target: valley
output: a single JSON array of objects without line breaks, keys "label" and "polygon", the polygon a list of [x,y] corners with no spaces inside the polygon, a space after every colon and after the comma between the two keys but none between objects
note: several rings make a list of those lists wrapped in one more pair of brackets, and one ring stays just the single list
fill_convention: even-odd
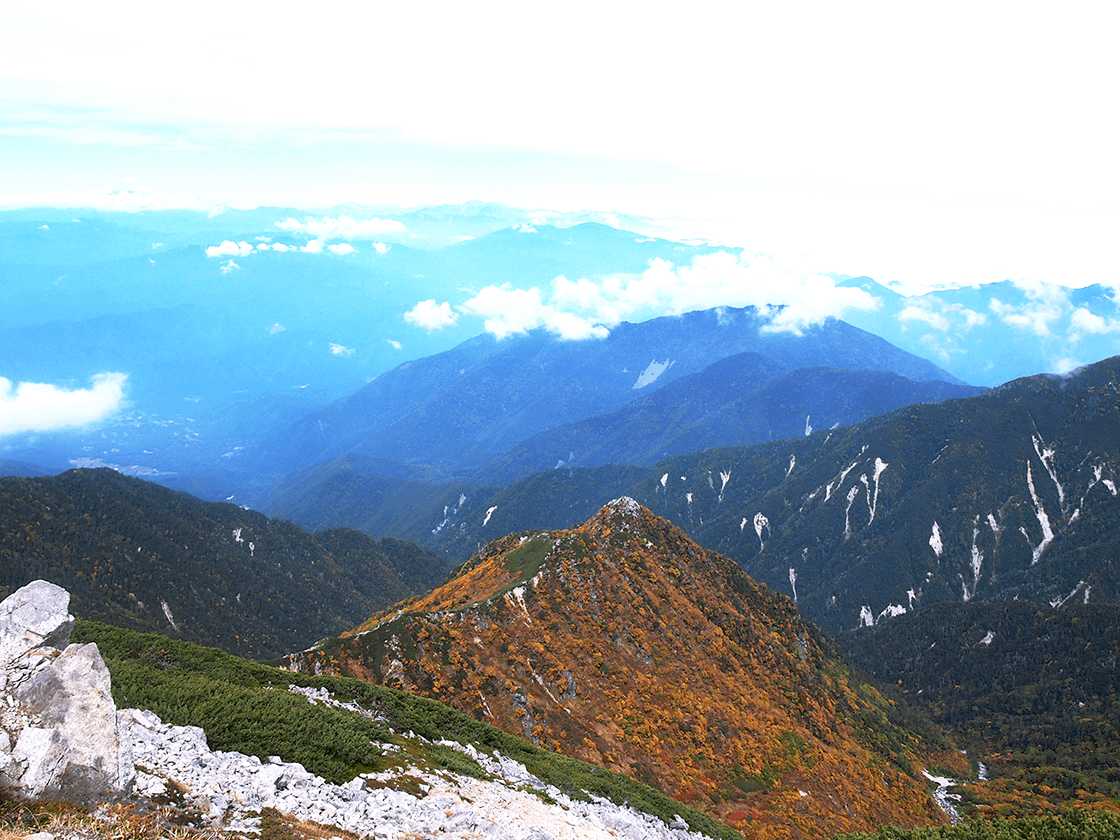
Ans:
[{"label": "valley", "polygon": [[[184,767],[220,761],[250,789],[274,756],[294,788],[330,784],[333,810],[360,790],[366,808],[427,789],[420,835],[439,833],[443,798],[463,832],[547,805],[549,831],[586,833],[597,820],[629,836],[804,838],[940,825],[1012,817],[1035,832],[1047,814],[1080,821],[1120,809],[1115,749],[1120,455],[1120,345],[1105,327],[1064,338],[1057,324],[1109,325],[1120,313],[1103,287],[1058,291],[1013,282],[906,296],[864,277],[833,278],[846,305],[825,317],[749,299],[669,313],[655,300],[604,316],[603,299],[673,273],[743,265],[744,250],[666,238],[642,220],[583,213],[540,215],[503,205],[475,203],[437,208],[332,208],[317,219],[293,208],[100,214],[48,210],[0,211],[0,329],[0,575],[0,599],[39,579],[68,590],[80,640],[96,642],[113,679],[113,696],[139,739],[176,738]],[[25,382],[68,402],[58,425],[31,428],[13,408]],[[275,784],[253,809],[234,806],[264,793],[208,800],[213,827],[255,819],[285,797]],[[1014,318],[1056,300],[1042,339]],[[1043,374],[1072,341],[1087,364]],[[95,422],[72,419],[93,399],[115,401]],[[355,707],[329,719],[305,693]],[[482,818],[470,800],[507,802]],[[520,840],[541,825],[501,823]],[[301,819],[329,819],[302,799]],[[205,741],[170,729],[202,726]]]}]

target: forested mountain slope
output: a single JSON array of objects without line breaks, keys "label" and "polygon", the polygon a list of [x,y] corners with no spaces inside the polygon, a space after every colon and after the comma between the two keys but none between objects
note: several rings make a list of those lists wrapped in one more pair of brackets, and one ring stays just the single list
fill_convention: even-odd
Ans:
[{"label": "forested mountain slope", "polygon": [[921,609],[901,619],[841,635],[839,639],[852,661],[879,679],[898,684],[906,699],[945,727],[983,763],[991,780],[982,793],[996,809],[1015,814],[1059,807],[1072,801],[1082,803],[1120,799],[1120,703],[1116,692],[1120,651],[1120,604],[1085,604],[1076,600],[1059,608],[1019,601],[996,603],[944,603]]},{"label": "forested mountain slope", "polygon": [[271,657],[307,646],[325,636],[342,630],[398,599],[428,589],[442,581],[448,569],[441,557],[410,543],[388,538],[378,542],[355,530],[339,529],[312,535],[298,527],[231,504],[206,502],[108,469],[69,471],[53,478],[0,478],[0,598],[34,579],[47,579],[69,590],[75,615],[131,628],[158,632],[253,657]]},{"label": "forested mountain slope", "polygon": [[[386,530],[421,542],[461,561],[490,539],[524,529],[567,527],[584,520],[611,497],[628,494],[686,530],[697,541],[738,561],[752,576],[793,597],[807,617],[833,632],[888,619],[923,604],[1019,598],[1044,603],[1076,599],[1108,603],[1119,599],[1115,561],[1120,545],[1120,476],[1120,358],[1112,358],[1062,377],[1040,376],[1018,380],[975,397],[911,406],[846,427],[814,430],[808,437],[738,448],[715,449],[669,458],[650,468],[553,469],[499,489],[464,485],[434,487],[428,504],[395,514],[390,493],[384,507],[366,503],[366,479],[355,470],[339,477],[333,498],[335,515],[358,511],[370,521],[376,516]],[[301,508],[313,512],[313,493],[285,512],[301,522]]]},{"label": "forested mountain slope", "polygon": [[567,424],[534,435],[485,468],[481,473],[489,483],[504,484],[532,473],[564,466],[598,466],[606,464],[653,464],[665,457],[715,447],[740,446],[805,436],[813,427],[826,429],[846,425],[911,404],[979,394],[983,389],[940,380],[917,382],[890,371],[822,367],[784,368],[762,355],[748,352],[724,358],[693,374],[683,376],[609,414]]}]

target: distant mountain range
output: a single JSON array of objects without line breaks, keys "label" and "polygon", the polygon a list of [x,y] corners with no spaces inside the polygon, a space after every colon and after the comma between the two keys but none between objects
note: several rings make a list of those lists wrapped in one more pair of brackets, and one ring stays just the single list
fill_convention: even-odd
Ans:
[{"label": "distant mountain range", "polygon": [[[436,332],[407,323],[403,315],[425,296],[445,300],[465,289],[505,282],[547,283],[560,274],[576,277],[641,272],[654,259],[681,260],[716,249],[647,237],[588,221],[571,227],[529,226],[525,213],[496,205],[401,213],[401,220],[381,219],[386,241],[320,241],[307,232],[276,227],[292,217],[302,224],[308,214],[287,207],[225,213],[215,217],[181,212],[79,216],[77,211],[0,212],[0,326],[6,338],[0,350],[0,377],[83,389],[95,374],[110,371],[127,373],[127,404],[120,414],[91,432],[79,430],[5,437],[3,455],[52,471],[94,460],[213,498],[227,498],[257,481],[240,460],[240,452],[316,409],[350,393],[401,362],[446,350],[482,330],[482,320],[468,315]],[[450,236],[455,224],[475,233]]]},{"label": "distant mountain range", "polygon": [[980,393],[982,389],[936,379],[917,382],[890,371],[826,367],[800,367],[789,371],[757,353],[742,353],[722,359],[696,373],[683,376],[613,412],[564,425],[531,436],[485,468],[483,475],[502,484],[535,472],[567,466],[596,466],[615,463],[651,465],[668,456],[716,447],[737,446],[805,436],[814,428],[836,428],[913,403],[933,402]]},{"label": "distant mountain range", "polygon": [[[211,499],[258,500],[279,474],[261,475],[267,456],[250,461],[247,453],[319,410],[327,410],[408,359],[417,363],[458,347],[484,331],[485,317],[461,305],[485,286],[526,292],[550,288],[557,276],[593,284],[638,278],[653,265],[683,268],[725,252],[746,260],[740,249],[671,241],[655,223],[609,213],[557,213],[472,202],[420,208],[348,205],[316,210],[278,207],[208,213],[184,211],[120,213],[44,208],[0,212],[0,326],[7,340],[0,349],[0,375],[13,382],[48,383],[65,388],[89,387],[91,375],[108,371],[127,373],[126,402],[118,414],[93,428],[5,436],[0,456],[28,464],[27,472],[56,472],[75,465],[109,466]],[[1097,286],[1078,290],[1021,281],[905,297],[866,278],[841,278],[840,285],[860,289],[877,308],[848,309],[848,322],[940,366],[939,377],[986,385],[1120,353],[1120,313],[1110,291]],[[391,460],[414,459],[410,479],[463,477],[426,444],[413,442],[407,428],[372,439],[362,454]],[[531,425],[508,421],[482,432],[475,422],[472,465],[478,468],[520,444]],[[561,411],[556,421],[579,422],[623,407],[609,400],[570,413],[576,394],[542,393],[540,408]],[[683,354],[658,347],[626,369],[635,379],[649,368],[676,359],[655,385],[686,373]],[[447,308],[439,328],[406,321],[403,315],[424,298]],[[493,481],[504,481],[542,465],[537,455],[526,452],[503,464]],[[775,359],[790,371],[808,365],[865,366],[834,359],[813,361]],[[756,348],[738,345],[707,357],[708,362]],[[341,454],[336,442],[311,450],[326,459]],[[680,451],[671,440],[652,445],[648,453]],[[920,382],[932,377],[878,364]],[[631,316],[637,325],[655,313],[652,309]],[[493,341],[498,355],[514,342]],[[521,393],[526,413],[538,405]],[[296,459],[283,470],[312,463]]]},{"label": "distant mountain range", "polygon": [[494,536],[527,529],[566,527],[585,518],[609,499],[626,493],[678,524],[701,543],[737,560],[753,577],[792,596],[806,616],[833,632],[888,620],[918,606],[943,601],[1027,599],[1040,604],[1070,600],[1118,601],[1114,544],[1120,533],[1120,504],[1117,500],[1118,443],[1113,430],[1120,414],[1120,359],[1115,357],[1064,377],[1034,376],[976,396],[910,406],[845,427],[813,430],[808,437],[678,455],[650,467],[616,465],[536,473],[502,488],[463,484],[442,485],[369,476],[358,459],[310,470],[285,489],[283,514],[314,528],[344,522],[372,532],[402,534],[461,561]]},{"label": "distant mountain range", "polygon": [[625,497],[609,504],[577,528],[509,536],[491,543],[434,593],[396,606],[344,636],[288,658],[289,667],[310,673],[340,673],[426,695],[549,748],[638,778],[742,830],[765,834],[793,821],[825,836],[884,823],[914,825],[941,820],[918,770],[927,752],[940,747],[902,725],[880,696],[847,675],[830,643],[800,617],[789,598],[760,589],[733,563],[696,545],[679,529]]},{"label": "distant mountain range", "polygon": [[942,289],[905,297],[865,276],[841,281],[839,286],[864,290],[876,304],[874,308],[850,309],[844,319],[904,349],[931,359],[965,381],[980,385],[993,386],[1037,372],[1059,372],[1120,353],[1120,303],[1113,288],[1097,285],[1074,289],[1035,281],[1012,280],[980,286]]},{"label": "distant mountain range", "polygon": [[441,557],[415,545],[389,538],[378,541],[349,529],[326,530],[312,535],[295,526],[230,504],[211,503],[106,469],[69,471],[55,477],[0,479],[0,598],[35,579],[51,580],[71,591],[73,611],[79,616],[138,630],[153,631],[256,658],[274,657],[307,646],[326,635],[343,630],[397,600],[426,590],[443,581],[448,569]]},{"label": "distant mountain range", "polygon": [[[685,424],[700,426],[715,407],[737,417],[719,437],[735,439],[749,425],[748,440],[766,439],[789,429],[789,417],[776,430],[762,418],[752,422],[752,396],[780,371],[814,365],[893,372],[900,376],[860,408],[849,402],[848,412],[837,411],[835,392],[822,394],[819,411],[834,422],[906,399],[975,393],[975,389],[948,388],[952,377],[925,360],[900,351],[876,337],[834,319],[800,334],[768,331],[769,317],[753,308],[725,308],[618,325],[607,338],[568,342],[541,330],[501,340],[482,335],[444,353],[398,366],[347,398],[310,415],[266,441],[250,455],[257,470],[291,471],[350,452],[373,458],[432,467],[456,478],[478,472],[484,480],[493,480],[483,466],[529,437],[562,424],[607,414],[629,405],[656,427],[656,412],[671,411],[682,390],[711,391],[707,407],[699,400],[676,407]],[[802,428],[819,403],[805,382],[798,395],[782,394],[796,406]],[[625,462],[635,447],[658,448],[661,429],[651,428],[617,453],[612,462]],[[686,383],[655,403],[633,401],[702,370],[706,376]],[[713,363],[747,352],[754,354],[705,372]],[[938,380],[938,386],[918,386],[900,377],[921,382]],[[612,425],[617,418],[595,420],[592,426]],[[570,446],[584,451],[586,444],[570,439]],[[734,370],[736,374],[721,387],[719,380]]]}]

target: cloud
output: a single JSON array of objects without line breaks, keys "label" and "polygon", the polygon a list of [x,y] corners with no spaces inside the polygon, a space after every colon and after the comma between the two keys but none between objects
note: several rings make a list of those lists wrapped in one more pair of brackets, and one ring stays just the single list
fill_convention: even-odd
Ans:
[{"label": "cloud", "polygon": [[898,318],[902,323],[904,329],[908,323],[923,323],[932,328],[941,332],[968,330],[976,326],[983,326],[987,321],[987,316],[956,303],[948,303],[932,298],[913,298],[899,313]]},{"label": "cloud", "polygon": [[286,327],[276,321],[269,329],[269,333],[273,335],[281,332],[286,331]]},{"label": "cloud", "polygon": [[448,301],[438,304],[432,299],[428,299],[417,303],[413,308],[404,314],[404,318],[408,322],[425,329],[431,331],[455,325],[459,316],[452,309]]},{"label": "cloud", "polygon": [[230,259],[221,265],[221,272],[224,276],[234,270],[239,270],[240,266],[231,259]]},{"label": "cloud", "polygon": [[315,239],[310,241],[305,245],[299,248],[299,250],[306,253],[317,254],[322,253],[324,244],[322,239]]},{"label": "cloud", "polygon": [[1071,340],[1076,341],[1086,334],[1101,335],[1120,331],[1120,320],[1114,319],[1106,319],[1083,307],[1076,307],[1070,315]]},{"label": "cloud", "polygon": [[336,244],[330,244],[327,246],[328,250],[337,255],[345,255],[356,252],[356,249],[348,243],[338,243]]},{"label": "cloud", "polygon": [[1068,373],[1082,367],[1085,363],[1073,357],[1062,357],[1052,360],[1050,372],[1059,375]]},{"label": "cloud", "polygon": [[94,375],[91,388],[67,390],[51,384],[22,382],[14,386],[10,380],[0,377],[0,436],[32,431],[50,431],[64,428],[85,426],[102,420],[122,408],[127,374],[115,372],[108,372]]},{"label": "cloud", "polygon": [[605,337],[610,331],[604,326],[585,317],[543,302],[540,290],[536,287],[526,290],[493,286],[487,286],[460,307],[461,312],[483,316],[485,330],[500,339],[515,333],[523,333],[541,326],[564,339],[577,340]]},{"label": "cloud", "polygon": [[[540,288],[521,289],[504,286],[487,286],[456,308],[460,314],[482,316],[485,330],[499,338],[541,327],[565,339],[579,340],[606,337],[610,328],[625,320],[729,306],[757,306],[768,320],[764,331],[797,333],[851,310],[868,310],[877,307],[876,299],[860,288],[837,287],[832,278],[779,265],[766,255],[751,257],[720,251],[694,257],[688,265],[677,266],[663,259],[654,259],[642,274],[617,274],[595,279],[556,277],[547,296]],[[436,318],[434,301],[423,301],[407,314],[405,319],[430,329],[453,324],[456,314],[448,303],[439,305],[442,320]]]},{"label": "cloud", "polygon": [[1039,336],[1049,336],[1053,334],[1050,327],[1071,312],[1072,307],[1068,288],[1031,279],[1018,279],[1012,281],[1013,285],[1025,295],[1026,300],[1019,306],[1008,304],[996,298],[992,298],[989,305],[993,312],[1006,324]]},{"label": "cloud", "polygon": [[396,350],[401,350],[402,346],[401,342],[393,339],[386,339],[387,343]]},{"label": "cloud", "polygon": [[307,216],[302,223],[291,217],[281,222],[276,222],[275,226],[284,231],[308,234],[322,239],[373,240],[389,234],[398,234],[407,232],[405,225],[398,221],[373,218],[358,221],[346,215],[342,215],[337,218],[323,217],[319,221]]},{"label": "cloud", "polygon": [[909,322],[916,322],[923,323],[937,330],[944,332],[950,328],[950,324],[947,318],[942,314],[920,305],[908,305],[899,312],[898,318],[905,324]]},{"label": "cloud", "polygon": [[330,343],[330,350],[332,355],[344,357],[353,356],[356,352],[353,348],[348,348],[340,344],[334,343]]},{"label": "cloud", "polygon": [[675,314],[724,306],[765,308],[771,315],[770,330],[798,332],[832,317],[842,317],[847,310],[868,310],[876,307],[876,300],[862,289],[836,286],[830,277],[779,264],[767,255],[738,255],[724,250],[694,257],[688,265],[677,266],[656,258],[641,275],[613,275],[599,280],[555,278],[550,304],[558,308],[574,311],[598,323],[610,326],[638,315]]},{"label": "cloud", "polygon": [[236,243],[225,239],[220,245],[206,247],[205,252],[207,257],[232,256],[237,256],[244,257],[253,252],[253,246],[247,242],[243,241]]}]

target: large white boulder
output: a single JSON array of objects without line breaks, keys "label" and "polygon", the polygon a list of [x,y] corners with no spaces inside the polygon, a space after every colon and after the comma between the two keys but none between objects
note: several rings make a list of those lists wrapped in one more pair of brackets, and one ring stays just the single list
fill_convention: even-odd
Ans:
[{"label": "large white boulder", "polygon": [[0,603],[0,669],[9,670],[12,663],[26,656],[29,651],[43,647],[61,650],[68,644],[75,619],[68,611],[70,595],[66,590],[44,580],[36,580],[21,588]]},{"label": "large white boulder", "polygon": [[34,581],[0,603],[0,753],[0,783],[22,796],[90,803],[125,795],[131,788],[135,772],[125,728],[121,726],[111,694],[110,676],[95,644],[71,645],[68,640],[75,620],[68,612],[69,596],[64,589],[44,581]]}]

